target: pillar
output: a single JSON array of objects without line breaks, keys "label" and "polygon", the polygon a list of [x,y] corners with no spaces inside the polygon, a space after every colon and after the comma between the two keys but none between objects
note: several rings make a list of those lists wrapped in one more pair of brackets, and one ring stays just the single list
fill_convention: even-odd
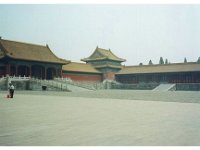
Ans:
[{"label": "pillar", "polygon": [[32,75],[32,67],[33,66],[29,65],[29,77],[33,76]]},{"label": "pillar", "polygon": [[10,64],[7,64],[6,67],[6,75],[9,75],[10,77]]},{"label": "pillar", "polygon": [[61,79],[63,77],[63,73],[61,68],[60,70],[60,75]]},{"label": "pillar", "polygon": [[24,76],[28,75],[28,68],[29,67],[25,66],[25,75]]},{"label": "pillar", "polygon": [[60,77],[59,73],[59,69],[56,68],[56,77]]},{"label": "pillar", "polygon": [[47,79],[47,69],[48,68],[44,67],[44,75],[45,73],[44,79]]},{"label": "pillar", "polygon": [[15,67],[16,71],[15,69],[15,75],[18,76],[18,65],[16,65]]}]

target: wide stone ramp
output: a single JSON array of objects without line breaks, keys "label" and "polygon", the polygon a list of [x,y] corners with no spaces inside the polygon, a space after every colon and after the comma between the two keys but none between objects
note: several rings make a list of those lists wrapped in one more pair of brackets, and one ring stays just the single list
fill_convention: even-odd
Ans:
[{"label": "wide stone ramp", "polygon": [[92,91],[92,90],[81,87],[73,85],[67,84],[68,91],[69,90],[72,92],[78,92],[81,91],[79,92],[84,91]]},{"label": "wide stone ramp", "polygon": [[175,89],[175,84],[160,84],[160,85],[153,89],[153,91],[166,91],[175,90],[174,87]]},{"label": "wide stone ramp", "polygon": [[84,82],[74,81],[70,79],[64,78],[54,78],[54,81],[59,82],[65,84],[67,84],[70,88],[70,84],[72,88],[76,87],[82,89],[93,90],[97,90],[95,89],[99,88],[99,85],[103,86],[102,85],[101,83]]},{"label": "wide stone ramp", "polygon": [[63,90],[66,91],[76,92],[81,91],[91,91],[91,90],[81,87],[73,85],[68,84],[63,82],[61,82],[54,80],[44,80],[34,79],[30,79],[35,82],[37,82],[35,83],[42,85],[40,86],[45,86],[49,89],[50,88],[55,88],[55,89],[63,91]]}]

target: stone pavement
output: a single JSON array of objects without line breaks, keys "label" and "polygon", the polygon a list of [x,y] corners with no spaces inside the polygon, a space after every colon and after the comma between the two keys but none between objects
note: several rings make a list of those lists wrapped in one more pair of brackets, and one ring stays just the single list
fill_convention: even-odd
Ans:
[{"label": "stone pavement", "polygon": [[[200,130],[199,126],[200,122],[200,105],[197,103],[186,103],[138,100],[119,99],[107,98],[88,98],[91,92],[84,94],[88,96],[76,97],[71,92],[72,96],[60,95],[50,95],[47,91],[46,95],[41,93],[41,95],[27,93],[23,94],[16,93],[15,98],[11,100],[5,98],[4,93],[0,93],[0,145],[27,145],[32,146],[47,145],[45,146],[56,145],[58,146],[63,145],[68,146],[72,145],[79,146],[86,146],[90,145],[97,146],[109,145],[113,146],[118,145],[124,146],[129,145],[134,146],[138,145],[143,146],[161,145],[162,146],[168,145],[173,146],[178,145],[182,146],[187,145],[200,145]],[[191,101],[197,97],[198,93],[189,95],[187,93],[182,93],[182,97],[190,98]],[[96,95],[102,94],[102,97],[105,97],[106,93],[101,91]],[[170,93],[165,93],[164,95],[169,97]],[[144,93],[144,99],[148,99],[147,98]],[[138,95],[142,95],[139,90]],[[151,99],[152,94],[148,96]],[[155,92],[152,96],[156,96]],[[163,95],[157,93],[159,99],[159,95]],[[137,96],[141,100],[141,96]],[[178,95],[176,99],[180,99]],[[172,94],[171,97],[176,96]],[[114,90],[110,93],[113,94]]]}]

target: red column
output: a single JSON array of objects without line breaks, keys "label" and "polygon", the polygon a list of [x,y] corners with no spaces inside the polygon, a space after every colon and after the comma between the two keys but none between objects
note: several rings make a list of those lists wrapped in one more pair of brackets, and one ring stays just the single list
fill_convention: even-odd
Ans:
[{"label": "red column", "polygon": [[56,70],[56,77],[59,77],[59,71],[56,67],[55,72]]},{"label": "red column", "polygon": [[44,72],[45,70],[45,75],[44,79],[46,79],[47,70],[46,66],[45,68]]},{"label": "red column", "polygon": [[6,67],[6,75],[9,75],[10,77],[10,64],[7,64]]},{"label": "red column", "polygon": [[55,71],[56,69],[56,77],[60,77],[59,73],[60,75],[59,70],[59,69],[56,68]]},{"label": "red column", "polygon": [[31,78],[32,74],[32,68],[30,64],[29,69],[29,75]]},{"label": "red column", "polygon": [[28,68],[29,67],[25,66],[25,76],[28,75]]},{"label": "red column", "polygon": [[41,74],[40,78],[43,79],[43,71],[41,66],[40,71],[40,76]]},{"label": "red column", "polygon": [[61,68],[60,70],[60,75],[61,79],[63,77],[63,73]]},{"label": "red column", "polygon": [[15,69],[15,75],[18,76],[18,66],[16,64]]}]

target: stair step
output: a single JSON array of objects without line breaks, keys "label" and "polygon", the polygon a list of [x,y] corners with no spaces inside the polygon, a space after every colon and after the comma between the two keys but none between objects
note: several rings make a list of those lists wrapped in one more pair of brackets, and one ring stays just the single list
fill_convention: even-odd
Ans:
[{"label": "stair step", "polygon": [[175,87],[175,84],[160,84],[160,85],[153,89],[153,91],[168,91]]}]

